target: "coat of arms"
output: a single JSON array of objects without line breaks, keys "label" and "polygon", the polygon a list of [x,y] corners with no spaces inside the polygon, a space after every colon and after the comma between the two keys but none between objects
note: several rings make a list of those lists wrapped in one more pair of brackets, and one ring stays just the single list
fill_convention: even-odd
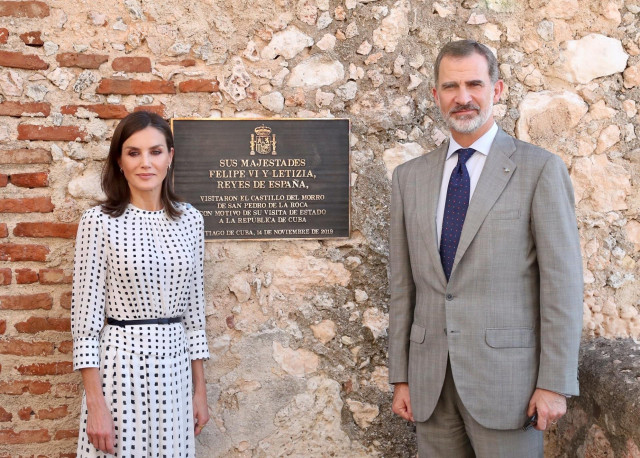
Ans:
[{"label": "coat of arms", "polygon": [[250,155],[254,155],[257,153],[263,155],[271,154],[272,155],[276,155],[276,135],[271,133],[271,128],[264,125],[254,128],[254,134],[251,134],[250,147],[251,145]]}]

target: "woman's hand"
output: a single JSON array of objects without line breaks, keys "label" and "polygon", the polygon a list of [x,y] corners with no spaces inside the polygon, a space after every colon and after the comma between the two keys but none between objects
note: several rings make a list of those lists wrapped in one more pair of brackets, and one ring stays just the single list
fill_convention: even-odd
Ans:
[{"label": "woman's hand", "polygon": [[207,402],[206,392],[200,393],[196,392],[193,396],[194,418],[195,436],[199,435],[204,427],[210,419]]},{"label": "woman's hand", "polygon": [[206,384],[204,372],[203,360],[192,360],[192,376],[194,392],[193,397],[194,428],[195,437],[200,434],[210,418],[208,410],[206,388]]},{"label": "woman's hand", "polygon": [[115,453],[115,427],[111,413],[106,403],[102,389],[102,379],[97,367],[89,367],[81,369],[88,413],[87,418],[87,434],[90,442],[97,449],[111,454]]},{"label": "woman's hand", "polygon": [[103,399],[102,402],[97,402],[90,408],[88,404],[87,429],[87,433],[90,442],[97,449],[111,454],[115,453],[115,428],[112,416]]}]

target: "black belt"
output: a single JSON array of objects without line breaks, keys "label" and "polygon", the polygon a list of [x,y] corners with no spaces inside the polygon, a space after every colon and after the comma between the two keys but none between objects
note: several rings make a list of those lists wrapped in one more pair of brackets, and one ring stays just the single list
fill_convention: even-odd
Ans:
[{"label": "black belt", "polygon": [[163,318],[152,319],[130,320],[117,320],[113,318],[107,317],[107,324],[112,325],[123,327],[131,325],[139,325],[162,324],[166,324],[177,323],[181,321],[181,317]]}]

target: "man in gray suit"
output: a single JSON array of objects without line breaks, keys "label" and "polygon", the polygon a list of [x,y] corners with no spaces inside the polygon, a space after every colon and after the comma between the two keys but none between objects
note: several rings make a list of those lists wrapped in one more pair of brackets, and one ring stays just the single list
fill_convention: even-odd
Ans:
[{"label": "man in gray suit", "polygon": [[[390,383],[394,384],[393,412],[416,423],[420,458],[454,457],[542,457],[543,450],[542,432],[566,412],[566,397],[578,394],[577,365],[582,323],[583,282],[580,249],[571,183],[564,163],[556,155],[507,135],[493,121],[492,108],[504,91],[494,54],[485,46],[470,40],[447,43],[436,60],[433,96],[451,131],[450,140],[430,153],[403,164],[394,171],[391,203],[389,373]],[[523,429],[535,413],[538,419],[533,428]]]}]

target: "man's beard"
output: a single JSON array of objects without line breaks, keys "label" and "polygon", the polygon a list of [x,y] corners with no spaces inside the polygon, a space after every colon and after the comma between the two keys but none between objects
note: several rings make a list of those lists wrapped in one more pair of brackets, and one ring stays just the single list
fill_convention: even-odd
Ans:
[{"label": "man's beard", "polygon": [[[479,106],[472,103],[464,105],[459,105],[451,109],[447,114],[443,114],[444,119],[450,129],[458,133],[469,134],[474,132],[484,125],[491,115],[493,108],[493,100],[492,99],[484,110],[480,110]],[[479,114],[473,115],[467,115],[457,118],[452,115],[458,111],[477,110]]]}]

